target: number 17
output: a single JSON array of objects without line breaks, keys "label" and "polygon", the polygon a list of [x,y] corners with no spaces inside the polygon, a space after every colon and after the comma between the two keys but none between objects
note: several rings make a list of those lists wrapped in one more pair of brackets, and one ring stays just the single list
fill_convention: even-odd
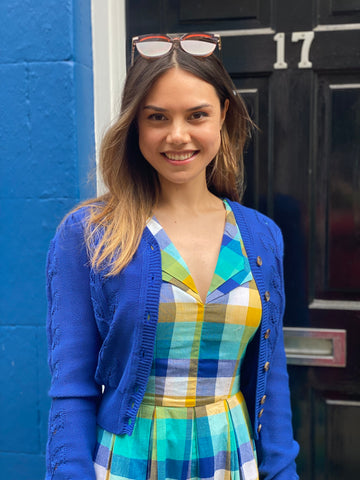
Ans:
[{"label": "number 17", "polygon": [[[298,68],[303,69],[312,67],[312,63],[309,59],[310,48],[314,37],[314,31],[307,31],[305,32],[293,32],[292,34],[291,41],[294,42],[303,41],[301,52],[300,62],[298,64]],[[285,34],[282,32],[278,33],[274,36],[274,40],[277,45],[277,60],[274,64],[274,69],[287,69],[288,65],[285,59]]]}]

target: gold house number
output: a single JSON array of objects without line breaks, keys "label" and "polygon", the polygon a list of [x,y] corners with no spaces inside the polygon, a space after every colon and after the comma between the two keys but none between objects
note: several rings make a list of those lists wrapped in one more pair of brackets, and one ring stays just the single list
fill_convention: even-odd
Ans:
[{"label": "gold house number", "polygon": [[[292,34],[291,41],[295,43],[296,42],[302,41],[300,60],[298,64],[298,68],[303,69],[312,67],[312,63],[309,59],[309,54],[310,50],[314,37],[314,31],[307,31],[305,32],[293,32]],[[288,65],[285,59],[285,33],[281,32],[275,35],[273,39],[276,43],[276,57],[277,61],[274,64],[274,69],[287,69]]]}]

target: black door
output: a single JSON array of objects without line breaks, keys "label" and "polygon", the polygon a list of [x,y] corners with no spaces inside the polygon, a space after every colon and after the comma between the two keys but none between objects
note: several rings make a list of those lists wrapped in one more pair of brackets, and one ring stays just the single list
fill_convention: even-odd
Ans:
[{"label": "black door", "polygon": [[301,446],[298,468],[302,480],[360,478],[360,461],[358,435],[360,428],[360,80],[360,0],[304,0],[300,2],[285,0],[173,0],[127,1],[128,49],[132,36],[140,33],[207,31],[222,33],[222,58],[237,87],[243,95],[259,130],[255,132],[246,153],[247,187],[244,203],[260,210],[273,217],[282,228],[285,241],[285,271],[287,306],[284,324],[292,397],[295,435]]}]

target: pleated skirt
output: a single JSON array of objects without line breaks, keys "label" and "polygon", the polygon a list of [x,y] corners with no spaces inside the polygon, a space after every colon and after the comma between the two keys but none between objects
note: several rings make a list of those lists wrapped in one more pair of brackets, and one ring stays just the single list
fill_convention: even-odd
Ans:
[{"label": "pleated skirt", "polygon": [[141,404],[132,435],[116,435],[108,432],[99,427],[97,449],[94,463],[97,480],[226,480],[259,480],[256,453],[251,433],[251,426],[243,394],[239,393],[231,397],[208,405],[192,407],[166,407]]}]

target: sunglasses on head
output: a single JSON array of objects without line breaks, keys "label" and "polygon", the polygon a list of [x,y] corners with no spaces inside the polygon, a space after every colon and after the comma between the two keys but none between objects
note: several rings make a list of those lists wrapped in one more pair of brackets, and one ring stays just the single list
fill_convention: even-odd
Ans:
[{"label": "sunglasses on head", "polygon": [[190,55],[202,57],[210,56],[214,51],[217,45],[219,46],[219,50],[221,50],[221,40],[219,35],[208,33],[190,33],[179,36],[177,35],[161,34],[151,34],[132,37],[132,48],[131,65],[133,64],[134,58],[135,48],[141,56],[148,59],[160,57],[169,53],[175,46],[181,49]]}]

